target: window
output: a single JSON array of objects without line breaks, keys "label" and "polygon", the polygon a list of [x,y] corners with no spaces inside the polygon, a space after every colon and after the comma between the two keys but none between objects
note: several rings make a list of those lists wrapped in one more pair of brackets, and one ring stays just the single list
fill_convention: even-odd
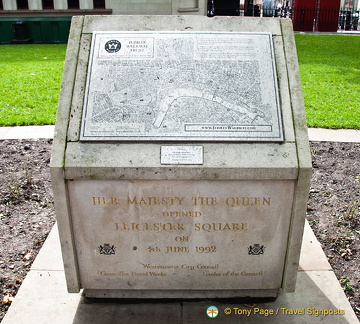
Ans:
[{"label": "window", "polygon": [[53,0],[42,0],[42,8],[45,9],[54,9],[54,4]]},{"label": "window", "polygon": [[26,0],[16,0],[17,5],[17,9],[20,10],[27,10],[29,9],[28,5],[28,1]]},{"label": "window", "polygon": [[78,9],[80,8],[79,4],[79,0],[68,0],[68,8],[71,9]]},{"label": "window", "polygon": [[0,0],[0,10],[3,10],[3,4],[2,0]]},{"label": "window", "polygon": [[106,8],[105,4],[105,0],[93,0],[94,9],[104,9]]}]

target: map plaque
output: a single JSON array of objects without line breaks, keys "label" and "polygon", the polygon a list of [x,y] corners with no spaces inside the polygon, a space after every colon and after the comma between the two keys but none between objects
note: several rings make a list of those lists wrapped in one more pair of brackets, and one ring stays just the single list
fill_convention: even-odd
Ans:
[{"label": "map plaque", "polygon": [[239,141],[264,141],[283,142],[282,121],[279,104],[276,72],[271,33],[195,32],[94,32],[90,53],[89,71],[86,88],[80,140],[85,141]]}]

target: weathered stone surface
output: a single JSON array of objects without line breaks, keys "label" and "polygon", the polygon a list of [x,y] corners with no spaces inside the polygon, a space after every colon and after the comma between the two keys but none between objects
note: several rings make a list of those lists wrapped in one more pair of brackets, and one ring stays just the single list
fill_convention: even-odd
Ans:
[{"label": "weathered stone surface", "polygon": [[147,181],[75,180],[68,183],[74,233],[83,288],[96,289],[184,289],[197,290],[206,289],[278,289],[281,285],[294,189],[294,181],[167,181]]}]

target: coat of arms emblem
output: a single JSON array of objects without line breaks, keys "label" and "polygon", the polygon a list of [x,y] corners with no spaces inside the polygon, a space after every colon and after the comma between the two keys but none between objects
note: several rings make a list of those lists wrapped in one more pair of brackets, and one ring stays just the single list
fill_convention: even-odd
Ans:
[{"label": "coat of arms emblem", "polygon": [[259,244],[254,244],[254,245],[249,247],[248,250],[248,254],[251,255],[259,255],[264,254],[265,249],[264,245],[259,246],[261,245]]},{"label": "coat of arms emblem", "polygon": [[115,253],[116,247],[113,245],[111,245],[107,243],[106,242],[103,246],[101,245],[99,246],[99,250],[100,254],[107,255],[114,255]]}]

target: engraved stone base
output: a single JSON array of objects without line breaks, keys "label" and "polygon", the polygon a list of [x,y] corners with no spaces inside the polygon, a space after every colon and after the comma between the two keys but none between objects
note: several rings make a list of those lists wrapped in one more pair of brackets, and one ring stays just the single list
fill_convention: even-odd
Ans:
[{"label": "engraved stone base", "polygon": [[[231,297],[238,296],[240,288],[248,296],[247,290],[273,290],[281,287],[294,185],[294,181],[264,181],[178,181],[162,180],[154,181],[102,180],[76,180],[68,182],[68,186],[79,267],[79,271],[84,289],[104,289],[125,291],[131,287],[135,291],[167,291],[172,290],[192,292],[194,298],[198,295],[192,291],[209,290],[212,297],[217,294],[212,291],[218,289],[227,293],[222,297]],[[173,298],[181,298],[181,294]],[[233,247],[229,252],[229,246]]]},{"label": "engraved stone base", "polygon": [[291,19],[261,19],[244,17],[195,17],[185,16],[103,16],[75,17],[72,23],[52,153],[51,174],[68,290],[75,293],[84,288],[88,297],[129,298],[200,298],[275,297],[278,291],[293,292],[295,287],[311,172],[311,159]]}]

